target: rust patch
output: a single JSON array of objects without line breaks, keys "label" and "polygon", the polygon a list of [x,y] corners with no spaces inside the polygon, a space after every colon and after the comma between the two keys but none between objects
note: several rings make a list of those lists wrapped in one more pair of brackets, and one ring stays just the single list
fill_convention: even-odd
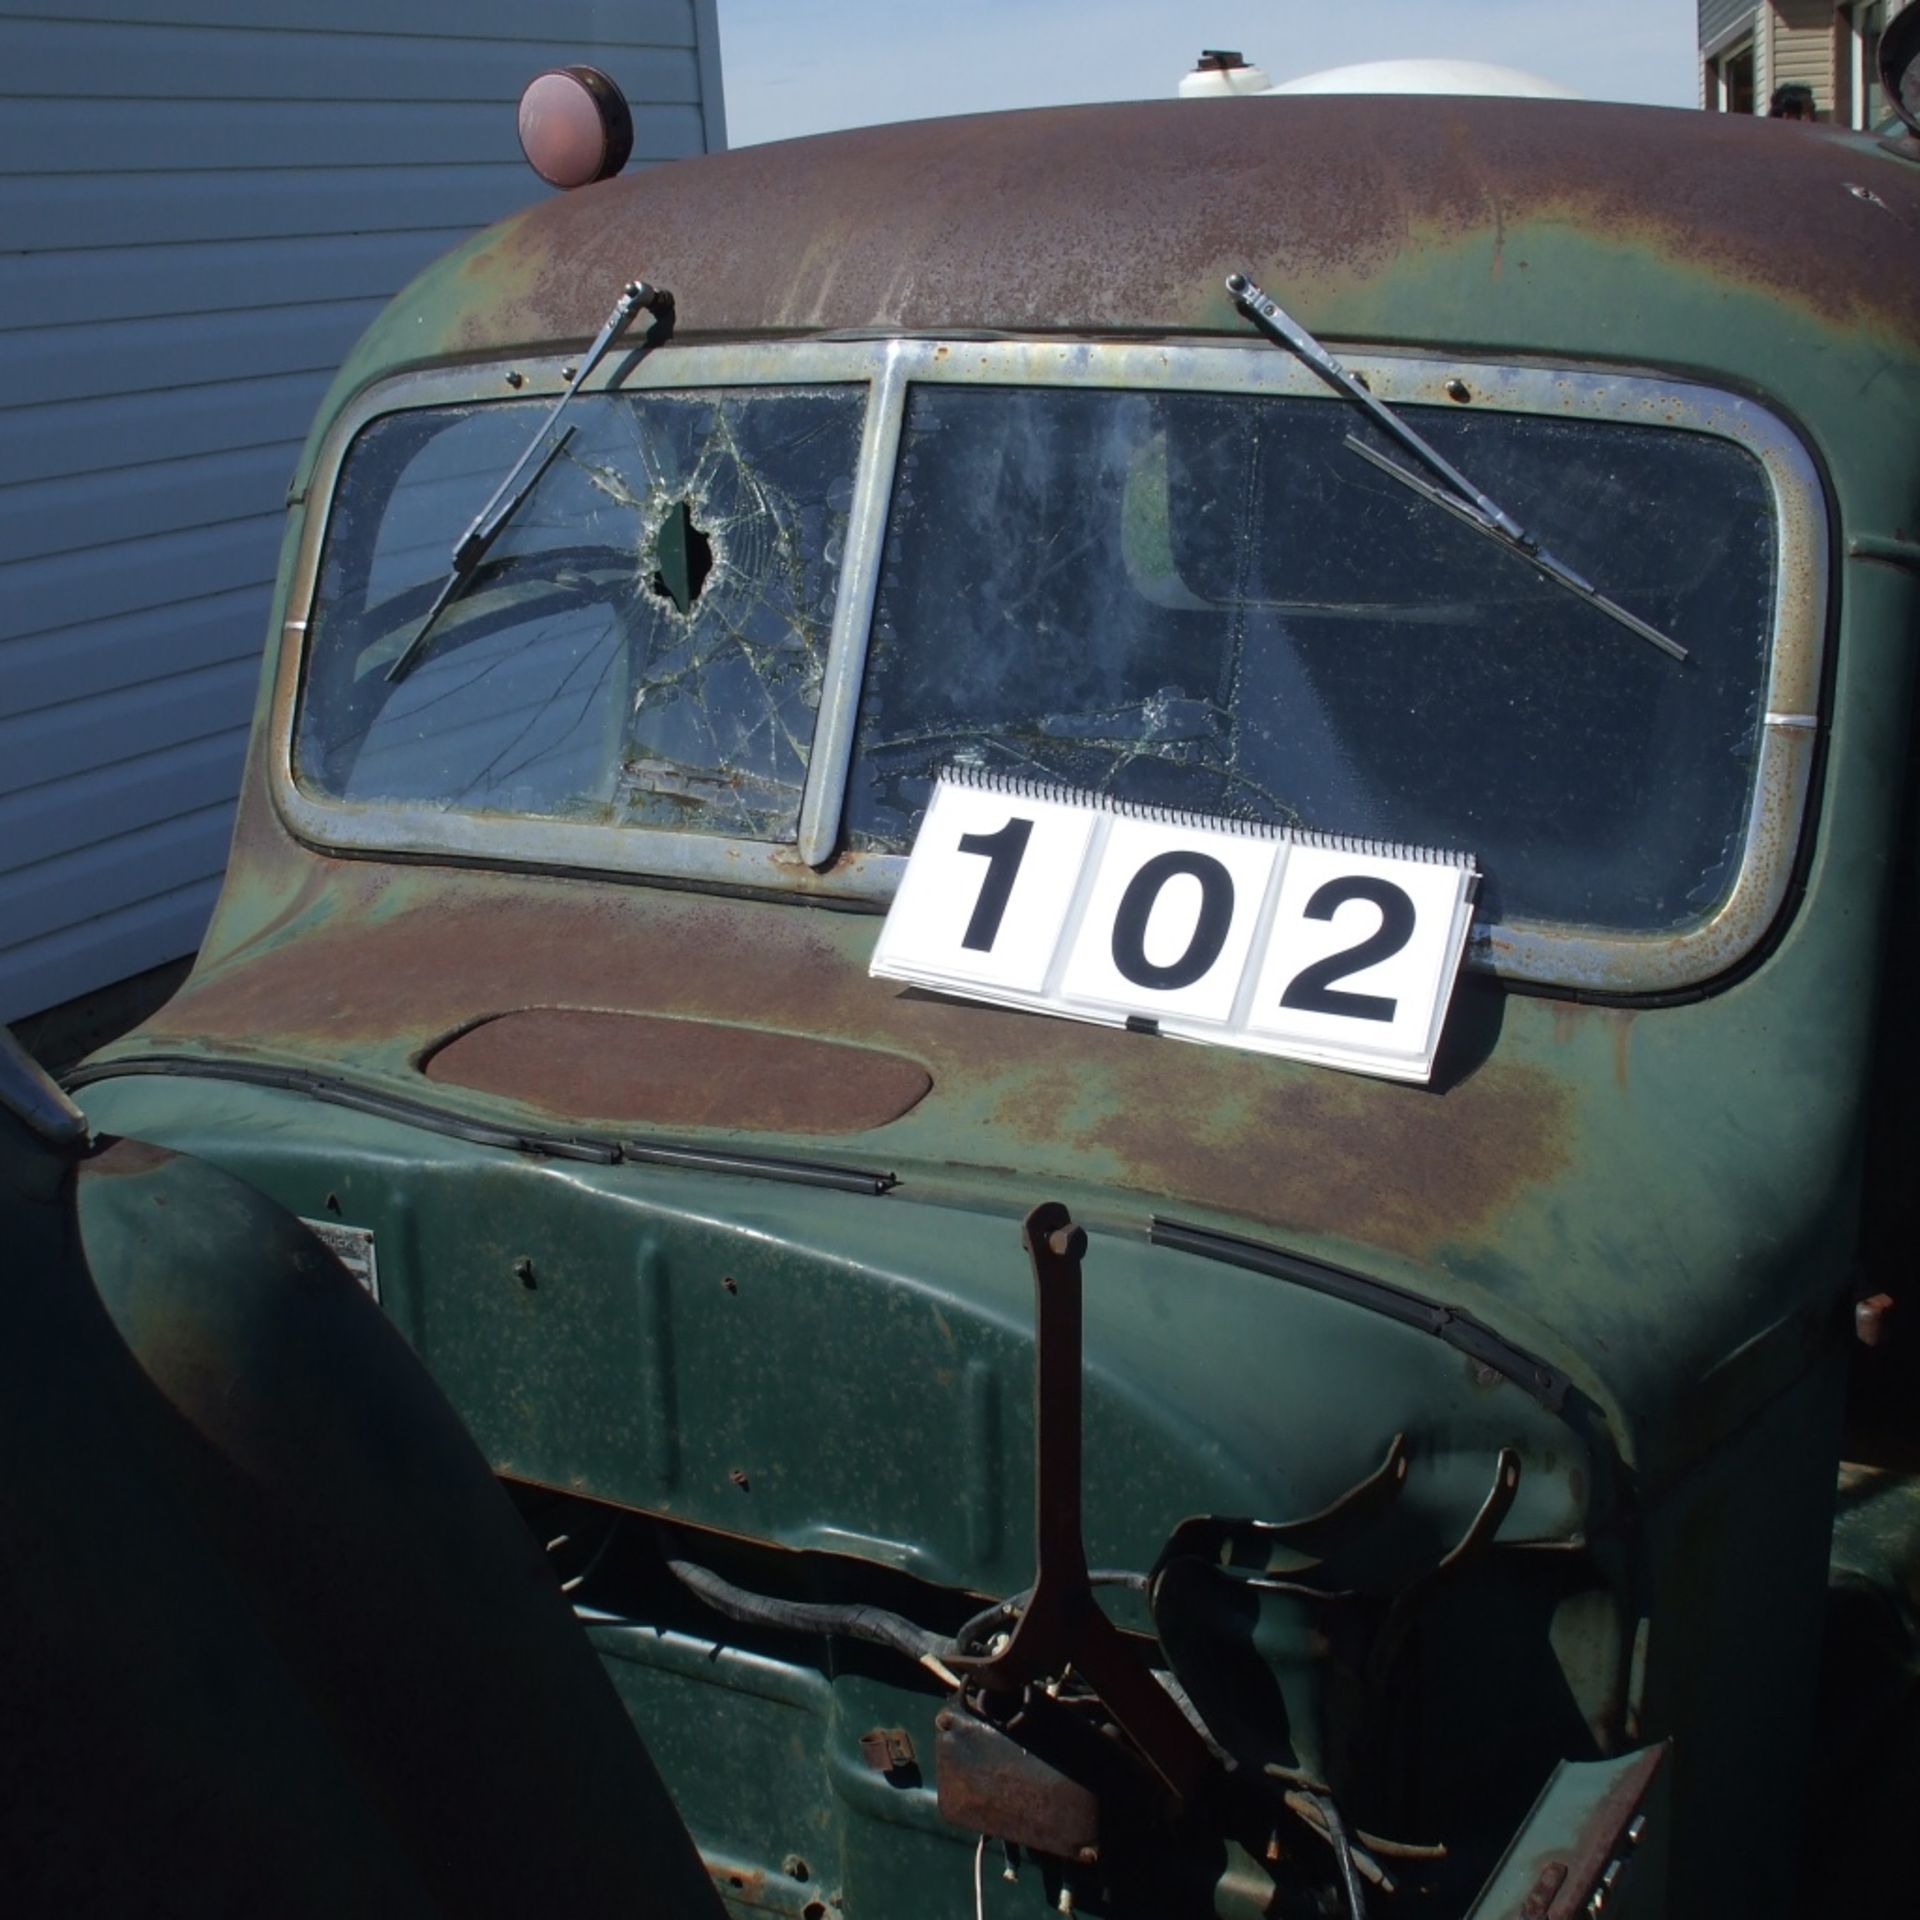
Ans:
[{"label": "rust patch", "polygon": [[[1546,1863],[1565,1869],[1554,1880],[1541,1911],[1545,1920],[1574,1920],[1593,1911],[1590,1903],[1612,1867],[1629,1859],[1639,1838],[1633,1824],[1668,1753],[1666,1742],[1646,1751],[1607,1788],[1580,1824],[1563,1859]],[[1537,1889],[1549,1876],[1544,1866]]]},{"label": "rust patch", "polygon": [[843,917],[743,901],[530,877],[456,874],[342,862],[332,868],[338,910],[324,922],[252,945],[194,979],[141,1033],[154,1041],[185,1035],[232,1043],[318,1040],[330,1051],[399,1040],[421,1055],[450,1033],[507,1012],[569,1006],[727,1020],[775,1029],[834,1027],[864,986],[832,937]]},{"label": "rust patch", "polygon": [[732,1863],[708,1855],[703,1861],[717,1889],[728,1902],[753,1907],[762,1907],[767,1904],[768,1878],[766,1870],[742,1864]]},{"label": "rust patch", "polygon": [[1610,1008],[1565,1001],[1548,1003],[1552,1037],[1556,1047],[1568,1047],[1599,1024],[1607,1032],[1612,1052],[1612,1073],[1615,1086],[1623,1091],[1628,1087],[1631,1038],[1638,1015],[1635,1009]]},{"label": "rust patch", "polygon": [[991,1116],[995,1126],[1030,1139],[1056,1139],[1069,1135],[1082,1092],[1077,1075],[1057,1070],[1010,1076],[1005,1091],[995,1103]]},{"label": "rust patch", "polygon": [[144,1141],[122,1137],[111,1137],[86,1160],[86,1170],[90,1175],[121,1178],[144,1176],[158,1170],[179,1157],[173,1150]]},{"label": "rust patch", "polygon": [[[1535,1062],[1489,1059],[1442,1095],[1218,1048],[1195,1048],[903,990],[866,973],[878,916],[638,885],[329,862],[333,912],[222,955],[116,1053],[193,1050],[314,1062],[329,1070],[412,1083],[423,1058],[440,1082],[539,1102],[564,1117],[797,1133],[906,1116],[891,1152],[1019,1176],[1091,1178],[1290,1230],[1320,1232],[1418,1257],[1493,1232],[1521,1193],[1559,1178],[1572,1162],[1576,1076]],[[796,1070],[769,1101],[754,1062],[802,1059],[788,1044],[816,1044],[845,1086],[810,1087]],[[700,1076],[717,1066],[712,1029],[722,1029],[733,1090],[701,1105]],[[657,1096],[647,1089],[656,1058],[668,1060]]]},{"label": "rust patch", "polygon": [[935,1775],[940,1816],[956,1826],[1062,1859],[1097,1861],[1101,1831],[1101,1804],[1095,1792],[995,1727],[968,1712],[949,1709],[937,1715]]},{"label": "rust patch", "polygon": [[1298,1231],[1355,1238],[1415,1257],[1485,1230],[1528,1188],[1556,1180],[1570,1165],[1570,1088],[1534,1066],[1495,1063],[1445,1094],[1303,1069],[1254,1090],[1243,1118],[1223,1131],[1216,1113],[1168,1088],[1158,1103],[1111,1117],[1092,1137],[1127,1163],[1126,1183],[1187,1196],[1220,1209]]},{"label": "rust patch", "polygon": [[1607,1016],[1612,1031],[1614,1064],[1614,1077],[1617,1088],[1624,1091],[1629,1083],[1629,1053],[1631,1039],[1637,1015],[1633,1010],[1609,1010]]},{"label": "rust patch", "polygon": [[856,130],[681,161],[553,198],[506,223],[462,268],[465,303],[445,344],[463,350],[590,336],[602,317],[607,288],[579,262],[608,260],[681,292],[681,336],[868,328],[1147,329],[1231,323],[1218,281],[1230,267],[1261,273],[1284,261],[1287,304],[1313,322],[1317,283],[1354,282],[1384,274],[1411,244],[1483,235],[1492,274],[1516,229],[1538,220],[1642,245],[1846,324],[1873,317],[1920,338],[1920,282],[1887,269],[1887,214],[1846,191],[1867,166],[1887,207],[1920,226],[1920,174],[1883,163],[1844,136],[1755,121],[1594,103],[1305,97],[1208,103],[1167,101],[948,118]]},{"label": "rust patch", "polygon": [[882,1126],[911,1110],[931,1089],[932,1079],[917,1062],[873,1049],[714,1022],[565,1008],[539,1008],[492,1018],[458,1035],[430,1055],[423,1068],[429,1078],[529,1103],[570,1118],[765,1132],[850,1133]]}]

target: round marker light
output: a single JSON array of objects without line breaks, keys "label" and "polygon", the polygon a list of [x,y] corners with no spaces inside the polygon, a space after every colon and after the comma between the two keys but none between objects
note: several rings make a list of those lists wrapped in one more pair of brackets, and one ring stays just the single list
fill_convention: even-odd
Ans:
[{"label": "round marker light", "polygon": [[633,129],[629,108],[617,84],[601,70],[583,64],[538,73],[522,93],[518,111],[518,134],[525,158],[543,181],[557,188],[572,189],[614,176],[626,163],[632,149]]}]

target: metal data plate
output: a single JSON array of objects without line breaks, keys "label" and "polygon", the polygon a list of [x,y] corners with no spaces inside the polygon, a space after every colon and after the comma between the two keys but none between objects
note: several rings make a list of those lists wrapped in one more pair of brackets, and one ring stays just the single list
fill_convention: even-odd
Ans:
[{"label": "metal data plate", "polygon": [[303,1218],[302,1222],[377,1303],[380,1298],[374,1237],[372,1230],[324,1220]]}]

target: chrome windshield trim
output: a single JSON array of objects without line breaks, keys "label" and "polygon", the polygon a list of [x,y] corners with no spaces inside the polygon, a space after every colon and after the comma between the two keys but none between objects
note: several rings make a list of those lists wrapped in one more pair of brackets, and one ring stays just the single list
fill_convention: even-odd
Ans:
[{"label": "chrome windshield trim", "polygon": [[832,863],[837,846],[893,486],[908,385],[904,343],[890,343],[870,399],[815,733],[798,825],[798,854],[809,868],[820,869]]},{"label": "chrome windshield trim", "polygon": [[[613,876],[759,888],[884,907],[898,883],[904,856],[836,851],[907,389],[917,381],[1291,395],[1342,405],[1300,361],[1264,343],[911,338],[677,345],[629,367],[616,356],[584,390],[855,383],[869,388],[855,493],[812,750],[793,844],[323,799],[303,791],[292,777],[291,740],[306,633],[335,481],[351,438],[374,417],[417,407],[556,395],[564,387],[563,360],[467,365],[399,375],[362,393],[333,421],[320,452],[293,572],[275,675],[268,766],[273,802],[302,840],[333,851],[519,866],[555,866]],[[1761,702],[1762,724],[1741,863],[1727,897],[1705,918],[1655,935],[1521,921],[1475,928],[1468,964],[1526,983],[1632,995],[1695,987],[1726,971],[1763,938],[1785,901],[1810,794],[1819,716],[1829,588],[1828,523],[1814,462],[1789,427],[1756,402],[1712,388],[1635,374],[1383,355],[1342,347],[1342,356],[1390,406],[1456,408],[1463,386],[1474,409],[1636,423],[1708,434],[1744,446],[1764,467],[1775,511],[1774,623]]]}]

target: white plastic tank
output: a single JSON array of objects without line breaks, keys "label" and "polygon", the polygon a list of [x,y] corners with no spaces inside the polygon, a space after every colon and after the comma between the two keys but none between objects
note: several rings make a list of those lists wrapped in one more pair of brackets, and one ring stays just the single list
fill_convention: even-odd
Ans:
[{"label": "white plastic tank", "polygon": [[1265,93],[1272,89],[1271,77],[1264,69],[1246,62],[1238,51],[1210,49],[1203,51],[1195,68],[1180,80],[1178,92],[1182,99],[1216,98]]},{"label": "white plastic tank", "polygon": [[1552,81],[1511,68],[1482,62],[1437,58],[1433,59],[1397,59],[1342,66],[1288,80],[1266,89],[1273,95],[1328,94],[1448,95],[1577,99],[1581,95]]}]

